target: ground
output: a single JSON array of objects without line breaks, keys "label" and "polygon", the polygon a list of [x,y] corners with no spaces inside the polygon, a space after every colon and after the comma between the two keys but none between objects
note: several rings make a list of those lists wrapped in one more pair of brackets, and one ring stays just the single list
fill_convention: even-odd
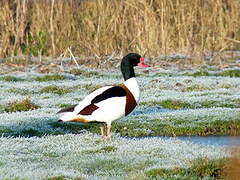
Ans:
[{"label": "ground", "polygon": [[[180,140],[175,136],[188,135],[239,135],[240,125],[240,68],[229,68],[221,69],[210,67],[206,67],[196,70],[180,70],[173,68],[169,70],[160,68],[136,69],[136,74],[141,90],[141,99],[138,107],[128,116],[113,123],[113,137],[111,141],[102,140],[100,136],[100,130],[97,124],[57,123],[59,115],[55,113],[60,109],[77,103],[88,94],[94,90],[105,85],[121,83],[123,80],[120,73],[117,69],[101,70],[81,66],[77,68],[70,68],[58,73],[38,73],[33,70],[29,72],[5,72],[0,75],[0,131],[1,135],[0,142],[0,179],[72,179],[76,178],[85,179],[131,179],[182,178],[186,177],[199,178],[205,177],[214,178],[221,176],[222,160],[230,155],[228,148],[201,144]],[[169,136],[169,138],[164,138],[160,136]]]}]

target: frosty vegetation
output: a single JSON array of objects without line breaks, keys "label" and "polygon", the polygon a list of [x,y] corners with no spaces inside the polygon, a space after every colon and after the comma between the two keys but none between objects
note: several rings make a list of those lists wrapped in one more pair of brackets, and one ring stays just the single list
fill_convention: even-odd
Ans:
[{"label": "frosty vegetation", "polygon": [[[206,70],[207,73],[170,71],[149,69],[150,71],[136,70],[141,91],[141,100],[139,105],[132,114],[113,123],[113,139],[107,142],[101,139],[98,124],[57,123],[59,115],[55,113],[61,108],[76,104],[88,94],[99,87],[111,84],[117,84],[123,82],[120,72],[116,71],[107,72],[83,68],[81,71],[71,71],[59,74],[15,73],[0,76],[0,131],[1,135],[0,142],[0,178],[36,179],[57,177],[62,178],[113,179],[123,179],[127,177],[147,177],[147,173],[153,169],[189,168],[192,161],[198,158],[219,159],[228,156],[226,148],[209,146],[183,141],[173,137],[166,139],[154,136],[165,135],[173,136],[180,135],[238,135],[240,124],[239,120],[240,114],[240,79],[236,74],[232,77],[224,74],[220,71]],[[13,112],[6,111],[6,107],[10,104],[22,102],[26,98],[38,108],[14,110]]]}]

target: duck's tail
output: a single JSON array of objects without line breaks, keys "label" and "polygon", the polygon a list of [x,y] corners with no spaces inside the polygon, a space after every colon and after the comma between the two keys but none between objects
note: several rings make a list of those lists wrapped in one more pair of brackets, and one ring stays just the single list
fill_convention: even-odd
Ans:
[{"label": "duck's tail", "polygon": [[90,120],[87,118],[81,115],[78,115],[74,112],[65,112],[67,113],[63,114],[58,121],[59,122],[76,122],[87,123],[93,121],[91,120]]}]

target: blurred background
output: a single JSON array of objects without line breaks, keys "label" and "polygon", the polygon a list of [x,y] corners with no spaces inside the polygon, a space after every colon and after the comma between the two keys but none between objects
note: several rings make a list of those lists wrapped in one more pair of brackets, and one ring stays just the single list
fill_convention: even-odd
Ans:
[{"label": "blurred background", "polygon": [[[0,57],[6,57],[23,55],[40,56],[59,56],[65,52],[67,48],[71,47],[71,50],[75,56],[87,56],[120,55],[130,52],[139,52],[144,55],[151,56],[165,56],[173,54],[180,54],[188,56],[196,63],[201,63],[214,58],[219,57],[219,54],[228,51],[232,53],[240,48],[240,0],[211,0],[207,1],[203,0],[124,0],[70,0],[66,1],[50,0],[0,0]],[[233,60],[240,55],[232,54]]]}]

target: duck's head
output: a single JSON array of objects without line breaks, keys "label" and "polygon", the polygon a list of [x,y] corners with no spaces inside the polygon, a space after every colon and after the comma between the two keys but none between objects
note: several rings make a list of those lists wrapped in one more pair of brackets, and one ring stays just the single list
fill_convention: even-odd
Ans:
[{"label": "duck's head", "polygon": [[121,70],[125,81],[126,80],[130,78],[135,77],[135,75],[133,67],[136,66],[145,67],[149,67],[149,65],[145,64],[144,59],[142,56],[136,53],[129,53],[129,54],[123,57],[121,64]]}]

